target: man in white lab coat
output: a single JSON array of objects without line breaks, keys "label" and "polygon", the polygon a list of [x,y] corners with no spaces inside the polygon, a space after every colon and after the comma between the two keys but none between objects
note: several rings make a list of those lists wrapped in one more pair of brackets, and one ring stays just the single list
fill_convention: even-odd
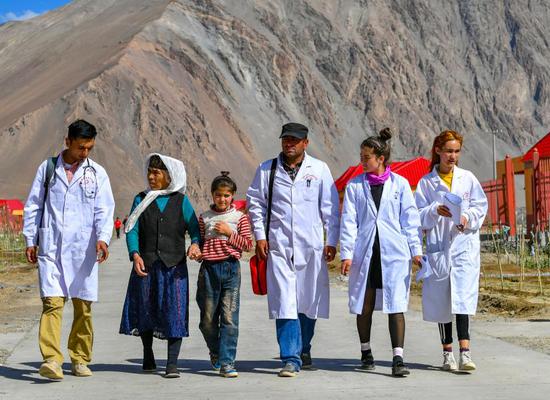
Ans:
[{"label": "man in white lab coat", "polygon": [[95,144],[96,128],[82,119],[70,124],[65,142],[67,148],[56,157],[45,160],[39,167],[25,205],[23,231],[27,244],[26,255],[29,262],[38,264],[41,296],[43,304],[39,333],[39,345],[44,361],[39,370],[40,375],[52,379],[62,379],[61,323],[64,304],[69,297],[73,300],[74,317],[68,345],[74,375],[83,377],[93,375],[87,365],[91,361],[93,337],[91,314],[91,303],[97,301],[98,285],[98,264],[106,260],[108,256],[108,246],[113,230],[114,201],[108,176],[103,168],[87,157]]},{"label": "man in white lab coat", "polygon": [[329,284],[327,262],[334,260],[339,232],[339,200],[332,176],[326,163],[312,157],[305,152],[308,145],[308,129],[303,124],[289,123],[282,127],[282,152],[277,158],[274,173],[269,232],[266,238],[265,227],[268,201],[269,181],[273,160],[267,160],[259,166],[247,194],[250,215],[256,240],[256,255],[263,259],[267,258],[267,289],[269,317],[276,320],[277,335],[283,367],[278,376],[294,377],[301,368],[307,368],[312,366],[310,351],[316,318],[329,318]]}]

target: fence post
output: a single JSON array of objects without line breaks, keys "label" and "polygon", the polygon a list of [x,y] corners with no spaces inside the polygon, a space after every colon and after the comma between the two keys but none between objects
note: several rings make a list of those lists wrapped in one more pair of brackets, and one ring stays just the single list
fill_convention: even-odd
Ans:
[{"label": "fence post", "polygon": [[516,209],[515,198],[515,192],[514,169],[511,156],[506,154],[505,161],[505,169],[504,184],[505,196],[505,220],[510,228],[509,235],[512,236],[516,234],[516,217],[515,213]]}]

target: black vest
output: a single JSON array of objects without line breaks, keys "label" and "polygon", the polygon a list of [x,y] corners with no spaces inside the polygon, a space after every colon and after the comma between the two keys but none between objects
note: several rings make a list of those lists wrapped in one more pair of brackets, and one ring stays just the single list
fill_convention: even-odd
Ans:
[{"label": "black vest", "polygon": [[[140,254],[143,259],[146,266],[151,266],[153,262],[159,259],[168,267],[175,266],[184,261],[186,257],[186,250],[185,233],[187,229],[183,214],[182,207],[184,195],[178,192],[169,195],[169,200],[162,214],[157,204],[156,200],[146,208],[139,218],[139,244]],[[140,193],[143,200],[145,193]]]}]

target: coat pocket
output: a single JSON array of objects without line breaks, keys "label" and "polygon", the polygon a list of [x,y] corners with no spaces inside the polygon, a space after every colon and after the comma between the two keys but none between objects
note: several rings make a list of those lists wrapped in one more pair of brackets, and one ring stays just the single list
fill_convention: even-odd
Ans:
[{"label": "coat pocket", "polygon": [[43,256],[47,255],[50,249],[51,237],[51,229],[49,228],[39,228],[38,233],[38,245],[39,243],[38,254],[39,256]]},{"label": "coat pocket", "polygon": [[300,189],[301,189],[303,193],[303,197],[305,201],[312,202],[317,201],[319,197],[319,188],[320,182],[317,180],[306,180],[304,184],[302,184]]},{"label": "coat pocket", "polygon": [[427,253],[428,261],[429,262],[433,272],[432,276],[427,279],[446,279],[449,277],[450,267],[447,261],[446,255],[444,251],[439,251],[441,252]]}]

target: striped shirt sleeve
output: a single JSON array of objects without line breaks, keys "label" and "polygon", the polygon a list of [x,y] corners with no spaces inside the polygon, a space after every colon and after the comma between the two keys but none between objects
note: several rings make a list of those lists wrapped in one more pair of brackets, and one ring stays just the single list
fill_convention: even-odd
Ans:
[{"label": "striped shirt sleeve", "polygon": [[240,218],[237,226],[237,230],[232,233],[228,240],[228,244],[232,246],[241,251],[249,251],[252,247],[251,227],[249,219],[247,215],[243,214]]}]

